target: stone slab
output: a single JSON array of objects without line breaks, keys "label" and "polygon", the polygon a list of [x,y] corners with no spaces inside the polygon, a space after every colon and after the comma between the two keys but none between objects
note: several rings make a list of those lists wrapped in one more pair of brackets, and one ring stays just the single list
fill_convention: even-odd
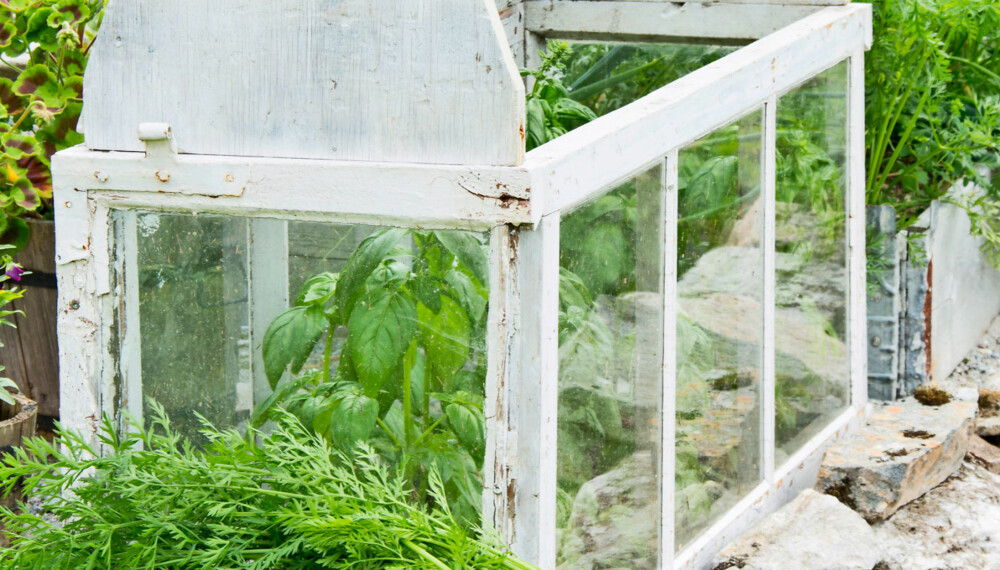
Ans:
[{"label": "stone slab", "polygon": [[992,473],[1000,475],[1000,449],[977,435],[973,435],[970,439],[970,441],[966,459],[971,462],[983,467]]},{"label": "stone slab", "polygon": [[901,507],[921,496],[942,482],[959,468],[967,451],[978,408],[975,402],[954,400],[942,406],[925,406],[909,398],[900,402],[878,408],[864,427],[855,434],[831,446],[825,453],[816,489],[834,496],[863,516],[869,522],[884,520]]},{"label": "stone slab", "polygon": [[769,516],[756,527],[740,537],[721,551],[713,561],[712,570],[739,568],[745,570],[778,570],[816,568],[850,570],[871,570],[881,559],[880,547],[873,530],[860,516],[832,497],[806,489],[795,500]]},{"label": "stone slab", "polygon": [[1000,566],[1000,492],[1000,477],[975,464],[966,462],[959,471],[942,484],[898,511],[886,521],[873,525],[886,564],[879,568],[886,570],[911,570],[934,569],[965,570],[997,570]]},{"label": "stone slab", "polygon": [[978,418],[976,426],[976,434],[981,437],[991,437],[1000,435],[1000,417],[990,417],[986,418]]}]

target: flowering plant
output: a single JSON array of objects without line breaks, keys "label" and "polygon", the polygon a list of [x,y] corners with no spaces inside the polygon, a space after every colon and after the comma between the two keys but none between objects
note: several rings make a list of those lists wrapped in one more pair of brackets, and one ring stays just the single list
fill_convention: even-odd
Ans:
[{"label": "flowering plant", "polygon": [[[11,310],[6,308],[11,302],[23,296],[24,290],[0,286],[0,325],[17,326],[6,318],[18,313],[23,314],[20,310]],[[12,260],[10,253],[3,253],[0,257],[0,264],[4,273],[0,277],[0,285],[10,280],[19,281],[25,270]],[[12,405],[16,402],[7,388],[19,389],[11,379],[5,377],[0,377],[0,401]],[[12,245],[0,245],[0,251],[14,249]],[[0,372],[4,371],[4,366],[0,364]]]},{"label": "flowering plant", "polygon": [[42,215],[52,192],[49,158],[57,151],[83,142],[82,136],[76,129],[82,105],[83,73],[88,53],[96,35],[105,0],[0,0],[0,239],[21,249],[27,241],[30,232],[22,217]]}]

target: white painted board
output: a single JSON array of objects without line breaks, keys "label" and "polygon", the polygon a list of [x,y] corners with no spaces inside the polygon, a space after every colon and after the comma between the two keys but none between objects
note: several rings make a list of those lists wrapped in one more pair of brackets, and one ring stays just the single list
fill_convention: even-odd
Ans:
[{"label": "white painted board", "polygon": [[445,164],[516,165],[523,159],[524,90],[493,0],[287,0],[281,3],[246,0],[113,0],[109,5],[85,75],[85,143],[91,150],[144,150],[135,131],[141,122],[169,122],[181,153],[242,156],[319,158]]}]

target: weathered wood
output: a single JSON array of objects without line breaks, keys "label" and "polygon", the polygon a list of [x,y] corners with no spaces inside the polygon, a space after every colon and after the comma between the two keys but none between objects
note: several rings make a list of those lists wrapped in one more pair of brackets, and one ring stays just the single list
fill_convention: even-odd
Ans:
[{"label": "weathered wood", "polygon": [[532,171],[532,215],[542,215],[583,202],[614,183],[646,168],[674,148],[680,147],[760,106],[770,95],[787,90],[835,64],[868,45],[871,27],[871,5],[860,4],[828,8],[689,74],[638,101],[599,118],[528,153],[524,167]]},{"label": "weathered wood", "polygon": [[[159,181],[144,154],[133,152],[98,152],[76,147],[59,152],[53,159],[68,188],[96,191],[120,207],[129,207],[253,216],[280,216],[308,220],[400,225],[484,230],[501,223],[528,224],[531,220],[528,199],[531,193],[529,174],[522,167],[430,165],[370,162],[178,155],[169,181]],[[242,172],[241,178],[247,181],[239,196],[219,196],[213,189],[202,195],[203,184],[216,184],[201,177],[205,167],[220,171]],[[76,247],[85,247],[87,232],[71,238]]]},{"label": "weathered wood", "polygon": [[25,248],[15,256],[15,260],[31,273],[24,276],[21,283],[9,282],[9,285],[24,289],[24,297],[14,301],[7,307],[25,313],[7,317],[17,328],[5,326],[0,329],[0,362],[5,368],[3,374],[16,382],[22,391],[30,396],[38,405],[39,413],[48,417],[59,418],[58,349],[56,326],[55,253],[54,225],[51,221],[27,220],[31,231],[31,238]]},{"label": "weathered wood", "polygon": [[109,3],[85,76],[85,138],[88,148],[106,150],[143,150],[134,133],[141,122],[167,122],[174,127],[180,152],[199,154],[395,161],[417,163],[514,165],[523,161],[524,90],[493,0],[292,0],[281,2],[177,0],[137,0]]},{"label": "weathered wood", "polygon": [[742,43],[759,39],[822,9],[818,6],[798,5],[772,5],[766,2],[750,3],[727,3],[624,1],[610,2],[606,0],[559,1],[529,2],[524,5],[526,25],[529,32],[557,39],[628,41],[709,41],[725,43]]},{"label": "weathered wood", "polygon": [[[16,402],[13,406],[0,401],[0,454],[9,453],[12,448],[21,446],[24,440],[35,435],[37,412],[37,405],[24,394],[13,394]],[[20,483],[7,496],[0,500],[0,506],[13,509],[21,499]]]}]

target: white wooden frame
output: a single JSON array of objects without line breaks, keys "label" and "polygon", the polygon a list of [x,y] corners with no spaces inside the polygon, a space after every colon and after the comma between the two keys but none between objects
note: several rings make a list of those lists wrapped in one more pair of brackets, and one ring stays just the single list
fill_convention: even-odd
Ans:
[{"label": "white wooden frame", "polygon": [[[116,361],[125,307],[119,302],[125,293],[112,268],[112,209],[133,209],[224,214],[266,218],[491,231],[492,262],[487,397],[488,439],[484,499],[486,514],[518,554],[549,569],[555,566],[555,483],[557,386],[559,212],[594,197],[654,163],[663,162],[667,190],[665,224],[676,223],[676,150],[754,109],[765,108],[765,181],[774,171],[774,98],[839,62],[850,60],[849,147],[849,211],[851,407],[782,466],[773,466],[773,451],[765,451],[765,481],[674,560],[676,567],[703,568],[717,549],[806,486],[811,488],[825,444],[862,422],[867,408],[864,338],[863,52],[871,45],[871,7],[865,4],[823,8],[643,98],[528,153],[520,166],[439,165],[223,156],[174,155],[155,145],[143,152],[96,152],[79,147],[56,154],[53,164],[56,209],[62,423],[72,429],[95,431],[102,412],[116,413],[131,388],[136,363]],[[664,385],[663,545],[672,551],[673,491],[672,382]],[[544,1],[510,6],[515,16],[528,18]],[[673,339],[669,333],[664,341],[666,379],[671,380]],[[665,266],[674,269],[670,232],[665,232]],[[664,313],[666,332],[674,330],[674,307],[667,302]],[[765,339],[773,335],[773,312],[765,315]],[[612,36],[622,30],[587,30],[594,37]],[[675,290],[674,275],[665,275],[665,293]],[[773,422],[765,425],[765,441],[773,443]],[[599,9],[594,2],[552,2]],[[525,33],[525,52],[530,55],[534,33]],[[631,39],[655,37],[649,28]],[[765,257],[765,269],[773,272],[773,257]],[[558,33],[558,27],[546,24],[546,33]],[[675,38],[668,28],[657,37]],[[773,244],[773,225],[764,234]],[[763,189],[773,197],[773,181]],[[622,7],[640,2],[611,2]]]}]

